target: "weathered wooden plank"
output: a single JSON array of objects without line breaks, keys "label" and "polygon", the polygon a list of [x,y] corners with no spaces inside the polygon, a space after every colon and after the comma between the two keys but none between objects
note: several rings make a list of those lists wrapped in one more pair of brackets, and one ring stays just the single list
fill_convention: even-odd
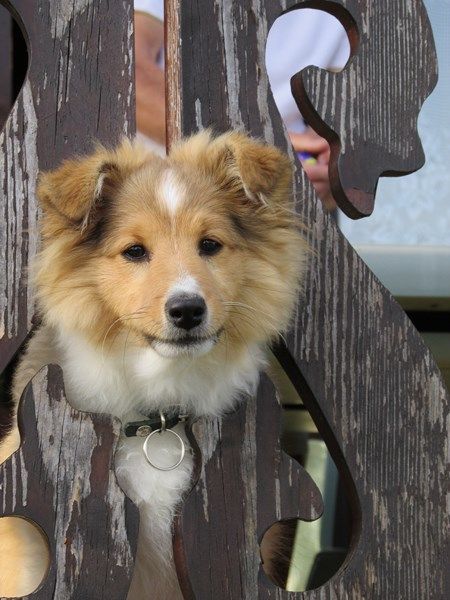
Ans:
[{"label": "weathered wooden plank", "polygon": [[28,283],[27,272],[38,245],[37,221],[38,211],[35,194],[38,169],[50,169],[67,156],[86,151],[96,139],[108,144],[115,143],[122,135],[134,133],[134,113],[132,7],[131,0],[120,0],[113,4],[106,0],[38,0],[31,4],[26,0],[5,0],[5,4],[15,15],[22,28],[29,47],[31,58],[27,79],[0,136],[0,371],[7,364],[30,330],[33,311],[33,291]]},{"label": "weathered wooden plank", "polygon": [[[308,239],[314,251],[306,285],[288,341],[288,351],[278,350],[281,362],[315,418],[346,483],[354,518],[350,555],[341,571],[319,590],[288,595],[292,598],[325,599],[387,598],[446,598],[449,588],[446,500],[446,422],[449,417],[450,401],[432,357],[405,314],[344,239],[331,218],[326,215],[299,166],[295,180],[296,208],[308,228]],[[257,429],[236,427],[232,418],[223,421],[220,439],[208,424],[195,426],[205,465],[178,522],[175,553],[187,598],[236,598],[236,589],[255,589],[259,598],[287,598],[288,594],[260,580],[253,527],[259,513],[286,516],[276,510],[277,494],[260,479],[260,467],[271,463],[273,448],[256,445]],[[181,3],[170,0],[170,11],[178,11],[181,39],[167,50],[180,58],[180,72],[172,72],[172,86],[182,81],[181,94],[172,92],[172,101],[182,103],[171,112],[181,120],[172,131],[187,134],[210,125],[221,131],[239,125],[293,153],[271,95],[264,65],[266,35],[275,18],[297,1],[249,0],[211,3],[204,0]],[[370,76],[375,96],[384,102],[359,103],[357,112],[351,113],[350,93],[341,114],[354,114],[353,141],[348,139],[347,120],[333,124],[351,157],[365,140],[354,131],[369,132],[375,142],[380,128],[379,146],[363,160],[384,161],[384,171],[409,170],[420,165],[420,150],[409,112],[395,124],[390,110],[398,103],[397,82],[401,81],[406,98],[413,84],[418,106],[429,91],[435,74],[434,54],[421,1],[415,0],[396,2],[322,3],[323,7],[341,3],[355,11],[354,17],[371,43],[360,67],[376,69]],[[237,496],[226,502],[253,508],[253,513],[239,533],[240,550],[225,537],[227,531],[236,532],[237,511],[228,513],[215,505],[218,489]],[[320,74],[315,107],[323,116],[334,115],[329,107],[341,105],[336,86],[329,86],[327,95]],[[212,572],[202,544],[194,544],[191,523],[202,523],[201,534],[215,550],[220,548],[222,561]],[[241,473],[240,486],[226,482],[221,460],[212,460],[232,451],[236,452],[233,473]],[[352,179],[370,193],[372,180],[356,161]],[[340,74],[341,89],[354,90],[354,66]],[[244,455],[248,464],[257,464],[256,493],[254,473],[249,473],[238,450],[245,445],[256,454]],[[270,394],[259,396],[257,412],[265,413]],[[414,58],[408,66],[397,58],[399,51]],[[188,573],[179,539],[189,551]],[[279,483],[288,496],[290,484],[286,479]],[[408,34],[393,38],[395,28]],[[407,52],[396,46],[400,39],[407,47]]]},{"label": "weathered wooden plank", "polygon": [[175,0],[166,0],[164,20],[165,28],[165,45],[170,51],[165,53],[166,87],[166,143],[168,148],[172,142],[181,138],[181,111],[182,107],[181,96],[182,91],[181,72],[179,67],[181,63],[181,43],[178,2]]},{"label": "weathered wooden plank", "polygon": [[[437,82],[437,60],[431,26],[421,0],[398,2],[395,6],[388,0],[379,0],[375,3],[364,0],[344,0],[335,4],[320,0],[312,3],[317,7],[327,9],[338,17],[348,31],[352,50],[352,56],[344,72],[334,74],[312,66],[294,77],[293,88],[298,96],[302,112],[315,129],[321,132],[331,142],[330,177],[333,194],[342,209],[353,218],[370,215],[373,210],[378,179],[383,174],[400,175],[410,173],[422,167],[425,159],[417,128],[417,119],[424,101],[431,93]],[[309,6],[312,2],[304,1],[295,4]],[[386,103],[386,89],[389,95]]]},{"label": "weathered wooden plank", "polygon": [[[218,419],[195,423],[190,436],[194,447],[198,444],[202,452],[202,461],[197,462],[198,471],[194,477],[199,480],[199,492],[190,494],[183,506],[176,529],[176,543],[181,584],[186,598],[258,598],[258,576],[262,587],[275,587],[267,580],[260,564],[259,542],[269,527],[278,520],[299,518],[309,521],[317,519],[322,513],[323,508],[321,494],[307,472],[280,449],[281,424],[281,406],[276,400],[271,382],[265,376],[260,386],[258,398],[243,399],[240,408],[223,420]],[[201,551],[211,577],[196,579],[191,588],[189,574],[197,571],[198,547]],[[222,575],[225,570],[228,579],[225,587]],[[242,565],[240,569],[233,569],[236,560]],[[274,503],[267,502],[265,496],[275,499]],[[221,472],[221,480],[217,480],[217,472]],[[242,495],[243,484],[247,495]],[[287,481],[291,482],[289,486],[283,484]],[[258,459],[264,455],[264,461]]]},{"label": "weathered wooden plank", "polygon": [[36,522],[47,533],[52,560],[49,572],[39,591],[32,597],[44,600],[121,599],[126,599],[133,569],[137,535],[137,509],[125,496],[117,484],[114,469],[114,454],[120,431],[120,422],[108,416],[77,412],[68,405],[64,396],[61,372],[54,366],[39,372],[25,390],[19,409],[19,424],[22,440],[21,446],[0,468],[1,507],[0,516],[20,516]]},{"label": "weathered wooden plank", "polygon": [[[0,136],[0,371],[4,369],[30,330],[34,308],[33,291],[28,280],[28,269],[39,245],[37,223],[39,212],[35,196],[38,170],[51,168],[68,156],[87,151],[95,140],[114,145],[120,136],[134,133],[133,7],[130,0],[41,0],[31,3],[26,0],[4,0],[20,24],[29,48],[30,66],[23,88]],[[129,585],[137,536],[137,511],[129,505],[116,483],[111,467],[119,426],[106,417],[81,414],[70,409],[62,398],[62,382],[52,368],[47,374],[41,373],[27,392],[21,420],[26,440],[21,448],[3,467],[3,513],[27,516],[40,524],[48,536],[54,558],[50,573],[36,598],[125,598]]]}]

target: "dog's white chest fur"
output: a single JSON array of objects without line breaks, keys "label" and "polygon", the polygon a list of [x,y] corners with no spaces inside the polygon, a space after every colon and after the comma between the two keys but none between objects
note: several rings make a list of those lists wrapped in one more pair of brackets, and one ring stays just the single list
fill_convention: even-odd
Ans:
[{"label": "dog's white chest fur", "polygon": [[[224,363],[210,357],[168,359],[159,356],[151,349],[119,353],[115,356],[102,356],[79,336],[66,334],[57,339],[58,361],[63,368],[67,398],[75,408],[93,412],[105,412],[119,417],[123,423],[130,420],[141,420],[151,412],[179,406],[181,411],[195,416],[218,415],[231,408],[237,396],[243,392],[253,393],[257,383],[259,370],[263,363],[263,354],[256,346],[237,361]],[[189,448],[181,465],[172,471],[160,471],[152,467],[146,459],[142,447],[145,439],[137,437],[121,437],[116,454],[116,472],[120,485],[140,510],[140,531],[135,574],[128,600],[139,600],[145,596],[146,590],[151,589],[155,598],[176,600],[180,596],[172,556],[171,524],[182,495],[189,487],[193,460]],[[167,435],[161,436],[161,447],[153,450],[156,462],[161,461],[158,452],[166,458],[171,455],[175,463],[180,454],[174,436]],[[188,445],[181,423],[175,429]]]},{"label": "dog's white chest fur", "polygon": [[[121,487],[140,509],[140,525],[138,551],[135,571],[129,595],[129,600],[140,600],[146,597],[146,591],[151,590],[155,598],[178,599],[181,595],[178,588],[176,575],[173,563],[171,527],[177,506],[184,492],[188,489],[192,470],[192,456],[188,451],[181,465],[172,471],[158,471],[147,462],[142,449],[144,439],[135,437],[121,439],[116,455],[116,474]],[[172,464],[178,459],[178,449],[171,444],[172,436],[166,434],[162,437],[160,451],[165,456],[172,455]],[[156,461],[161,461],[156,450],[152,455]],[[181,426],[177,426],[176,431],[184,437]]]}]

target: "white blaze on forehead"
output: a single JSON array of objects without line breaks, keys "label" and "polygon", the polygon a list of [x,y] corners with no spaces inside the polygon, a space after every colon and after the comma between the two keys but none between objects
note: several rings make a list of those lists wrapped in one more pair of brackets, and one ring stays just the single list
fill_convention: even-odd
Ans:
[{"label": "white blaze on forehead", "polygon": [[159,194],[160,200],[170,213],[173,215],[184,201],[186,196],[185,188],[179,180],[175,172],[168,168],[163,174],[159,188]]},{"label": "white blaze on forehead", "polygon": [[178,295],[192,295],[196,294],[201,295],[201,289],[196,279],[188,274],[184,274],[177,280],[174,283],[171,287],[168,292],[168,297],[172,297]]}]

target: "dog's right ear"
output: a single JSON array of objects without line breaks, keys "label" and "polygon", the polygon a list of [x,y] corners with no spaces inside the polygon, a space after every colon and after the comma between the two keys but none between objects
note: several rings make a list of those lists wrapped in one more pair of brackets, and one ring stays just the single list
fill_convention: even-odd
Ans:
[{"label": "dog's right ear", "polygon": [[65,160],[58,169],[40,175],[37,193],[45,217],[50,217],[53,224],[56,228],[73,228],[83,233],[89,230],[98,220],[99,216],[126,178],[151,160],[157,160],[156,156],[144,147],[124,140],[116,150],[110,150],[98,145],[95,152],[88,156]]}]

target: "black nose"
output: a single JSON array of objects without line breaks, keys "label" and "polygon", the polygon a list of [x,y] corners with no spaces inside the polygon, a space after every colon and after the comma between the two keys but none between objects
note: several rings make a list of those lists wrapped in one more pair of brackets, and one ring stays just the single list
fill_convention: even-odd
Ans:
[{"label": "black nose", "polygon": [[166,302],[165,310],[169,321],[177,327],[187,330],[190,330],[202,323],[206,313],[206,305],[204,300],[201,296],[195,295],[191,296],[185,295],[179,295],[171,298]]}]

